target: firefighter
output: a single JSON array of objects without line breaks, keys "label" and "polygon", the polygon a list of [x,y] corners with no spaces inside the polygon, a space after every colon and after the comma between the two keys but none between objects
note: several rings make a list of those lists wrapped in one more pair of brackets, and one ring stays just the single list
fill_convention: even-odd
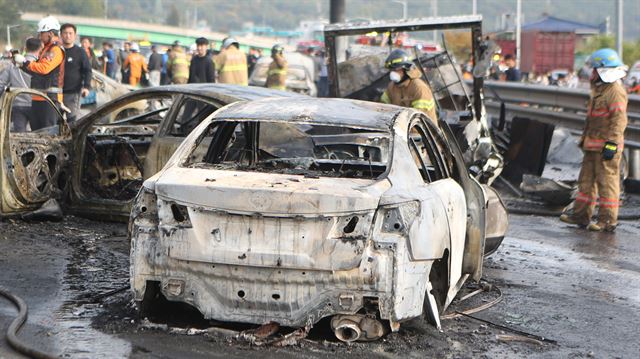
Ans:
[{"label": "firefighter", "polygon": [[188,80],[189,74],[189,63],[182,47],[178,41],[174,42],[170,56],[167,62],[167,74],[173,84],[186,84]]},{"label": "firefighter", "polygon": [[280,45],[277,44],[272,47],[271,52],[271,56],[273,60],[269,66],[267,74],[266,87],[269,88],[281,90],[286,90],[286,84],[288,64],[283,54],[284,48]]},{"label": "firefighter", "polygon": [[[624,141],[623,135],[627,122],[626,108],[627,104],[627,94],[620,80],[626,75],[626,68],[615,50],[605,48],[595,51],[589,59],[593,68],[590,80],[591,84],[591,95],[588,105],[586,122],[580,142],[584,155],[578,182],[578,193],[573,205],[572,214],[568,210],[560,216],[560,220],[593,231],[614,231],[616,227],[619,207],[620,175],[620,164]],[[597,202],[599,205],[597,222],[592,224],[591,219]]]},{"label": "firefighter", "polygon": [[437,125],[437,118],[435,102],[430,88],[421,78],[421,72],[410,59],[405,51],[398,49],[392,51],[385,61],[385,67],[390,70],[389,74],[390,82],[387,88],[379,100],[384,103],[414,108],[425,112],[431,121]]},{"label": "firefighter", "polygon": [[233,38],[229,37],[223,40],[222,51],[217,55],[214,58],[215,67],[219,74],[218,82],[222,83],[244,85],[248,85],[248,70],[246,56],[239,48],[239,43]]},{"label": "firefighter", "polygon": [[[17,64],[21,65],[25,71],[31,75],[31,88],[44,92],[53,101],[58,105],[62,107],[63,98],[64,68],[65,53],[62,45],[57,36],[60,29],[60,25],[57,19],[51,16],[47,16],[39,21],[37,30],[43,46],[39,53],[37,61],[27,61],[24,57],[20,56],[15,59]],[[32,112],[31,131],[39,130],[38,129],[55,125],[57,121],[57,111],[45,101],[45,99],[39,96],[33,96],[32,100]]]},{"label": "firefighter", "polygon": [[136,43],[132,43],[130,49],[131,53],[127,57],[123,65],[124,68],[129,70],[129,84],[134,87],[138,85],[144,73],[148,72],[147,66],[144,58],[139,52],[139,45]]}]

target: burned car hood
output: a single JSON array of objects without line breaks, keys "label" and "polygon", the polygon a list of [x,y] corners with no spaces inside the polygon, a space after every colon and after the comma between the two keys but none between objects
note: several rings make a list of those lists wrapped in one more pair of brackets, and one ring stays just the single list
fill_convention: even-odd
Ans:
[{"label": "burned car hood", "polygon": [[187,205],[236,213],[259,213],[263,215],[309,215],[351,213],[377,209],[381,195],[391,186],[388,180],[379,180],[323,177],[308,178],[301,175],[297,175],[191,168],[174,167],[167,170],[161,174],[153,185],[146,183],[146,187],[155,187],[155,192],[159,197]]}]

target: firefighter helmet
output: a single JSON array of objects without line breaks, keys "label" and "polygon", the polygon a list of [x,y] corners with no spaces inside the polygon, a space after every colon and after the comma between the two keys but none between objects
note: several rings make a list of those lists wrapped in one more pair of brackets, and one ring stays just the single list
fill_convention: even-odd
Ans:
[{"label": "firefighter helmet", "polygon": [[601,80],[606,83],[612,83],[626,76],[628,68],[624,64],[615,50],[608,48],[603,48],[594,52],[589,59],[590,64],[597,72]]},{"label": "firefighter helmet", "polygon": [[279,44],[276,44],[272,47],[271,51],[271,55],[273,56],[277,54],[281,54],[284,52],[284,48],[283,46]]},{"label": "firefighter helmet", "polygon": [[596,51],[591,55],[590,60],[591,66],[594,68],[613,68],[624,65],[616,51],[612,49],[608,48],[603,48]]},{"label": "firefighter helmet", "polygon": [[60,24],[56,18],[52,16],[47,16],[39,21],[38,23],[38,27],[37,32],[42,33],[40,32],[59,31],[60,29]]},{"label": "firefighter helmet", "polygon": [[227,48],[231,46],[232,45],[237,45],[235,46],[239,48],[239,43],[235,38],[231,37],[228,37],[223,40],[222,48]]},{"label": "firefighter helmet", "polygon": [[400,68],[409,69],[414,65],[410,58],[406,52],[400,49],[396,49],[391,52],[385,61],[385,68],[393,70]]}]

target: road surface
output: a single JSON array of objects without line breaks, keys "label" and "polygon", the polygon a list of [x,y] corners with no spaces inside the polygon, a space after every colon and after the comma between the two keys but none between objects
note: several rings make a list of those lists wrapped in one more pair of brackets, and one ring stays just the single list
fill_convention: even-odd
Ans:
[{"label": "road surface", "polygon": [[[591,357],[640,358],[640,263],[640,221],[623,221],[615,234],[598,234],[572,228],[550,217],[511,215],[508,235],[500,249],[485,262],[484,279],[501,290],[503,298],[499,304],[473,315],[489,322],[547,338],[555,343],[515,338],[512,331],[465,317],[443,320],[443,332],[439,332],[419,318],[403,324],[400,331],[377,342],[348,345],[335,341],[325,322],[317,325],[308,338],[298,345],[284,348],[258,347],[211,332],[188,335],[188,328],[205,329],[214,325],[182,307],[168,306],[151,321],[140,318],[132,305],[130,292],[118,290],[128,285],[128,245],[125,225],[97,222],[69,216],[59,223],[29,223],[13,219],[0,222],[0,284],[24,298],[30,307],[29,320],[19,337],[39,348],[69,358],[212,358],[261,358],[372,357],[391,358],[446,357],[506,358],[517,357],[546,358],[574,358]],[[495,289],[461,303],[455,303],[450,310],[463,310],[496,298],[499,292]],[[0,331],[5,332],[16,311],[8,301],[0,298]],[[20,358],[3,340],[0,345],[0,358]],[[221,323],[224,328],[239,330],[247,327]]]}]

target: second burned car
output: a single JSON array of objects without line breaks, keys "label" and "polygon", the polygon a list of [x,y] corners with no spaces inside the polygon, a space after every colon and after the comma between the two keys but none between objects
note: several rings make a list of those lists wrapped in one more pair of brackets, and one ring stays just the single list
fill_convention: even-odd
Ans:
[{"label": "second burned car", "polygon": [[489,186],[481,185],[468,173],[462,154],[445,122],[440,122],[441,130],[417,110],[354,100],[297,98],[293,99],[269,99],[231,104],[211,115],[188,136],[162,170],[144,183],[134,205],[130,219],[131,255],[131,284],[135,300],[144,308],[161,294],[171,301],[190,303],[208,319],[261,324],[273,321],[285,326],[309,328],[324,317],[332,317],[331,326],[339,340],[376,340],[389,330],[398,331],[401,322],[424,314],[434,324],[439,326],[439,316],[468,278],[480,279],[484,255],[497,249],[507,229],[506,211],[495,192]]}]

